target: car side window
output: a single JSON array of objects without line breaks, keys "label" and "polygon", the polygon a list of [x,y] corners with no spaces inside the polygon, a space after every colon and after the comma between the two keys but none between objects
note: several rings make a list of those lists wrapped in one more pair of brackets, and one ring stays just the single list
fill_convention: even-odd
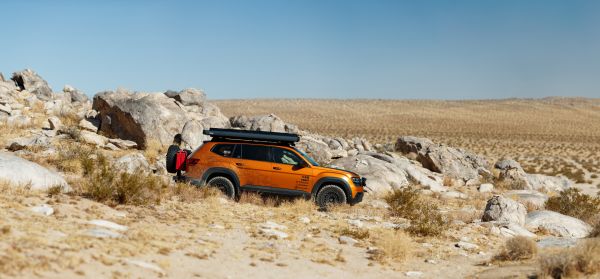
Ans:
[{"label": "car side window", "polygon": [[283,164],[294,165],[298,165],[302,160],[299,156],[292,152],[286,149],[274,147],[272,148],[273,162]]},{"label": "car side window", "polygon": [[266,146],[254,145],[248,145],[244,144],[242,145],[241,155],[242,159],[254,160],[261,161],[270,161],[269,158],[270,147]]},{"label": "car side window", "polygon": [[233,155],[235,145],[233,144],[216,144],[211,150],[212,152],[225,157],[232,157],[232,153]]}]

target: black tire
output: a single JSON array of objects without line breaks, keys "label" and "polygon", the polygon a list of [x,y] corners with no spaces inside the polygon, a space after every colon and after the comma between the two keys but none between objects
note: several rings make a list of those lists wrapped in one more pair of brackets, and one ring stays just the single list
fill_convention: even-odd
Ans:
[{"label": "black tire", "polygon": [[233,184],[228,178],[222,176],[219,176],[212,178],[208,181],[207,185],[210,187],[215,187],[222,191],[224,195],[231,199],[235,199],[236,195],[236,193],[235,188]]},{"label": "black tire", "polygon": [[347,202],[347,198],[345,193],[343,189],[336,185],[326,185],[320,189],[316,196],[316,203],[319,207],[324,209],[331,205],[336,204],[343,204]]},{"label": "black tire", "polygon": [[170,145],[168,149],[166,156],[166,168],[169,173],[175,173],[177,172],[176,167],[176,155],[180,150],[180,148],[176,145]]}]

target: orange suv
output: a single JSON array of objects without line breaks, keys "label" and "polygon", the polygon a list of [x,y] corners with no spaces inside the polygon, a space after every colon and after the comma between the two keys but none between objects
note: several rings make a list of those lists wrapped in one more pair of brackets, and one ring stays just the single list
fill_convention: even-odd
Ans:
[{"label": "orange suv", "polygon": [[295,134],[227,129],[212,129],[202,132],[212,137],[212,141],[207,141],[193,152],[180,150],[177,145],[172,145],[169,149],[167,155],[167,169],[173,173],[177,173],[176,179],[187,181],[196,186],[210,186],[219,188],[226,195],[231,198],[237,198],[242,191],[251,191],[292,196],[302,196],[306,198],[313,198],[319,206],[324,207],[333,203],[348,203],[352,205],[362,201],[367,180],[354,173],[345,170],[322,167],[310,157],[294,147],[294,143],[299,142],[299,136]]}]

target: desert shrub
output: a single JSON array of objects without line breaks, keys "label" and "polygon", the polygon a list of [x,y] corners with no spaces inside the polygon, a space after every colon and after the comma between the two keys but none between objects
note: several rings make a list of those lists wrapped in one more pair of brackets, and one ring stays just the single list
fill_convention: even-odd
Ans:
[{"label": "desert shrub", "polygon": [[145,156],[149,163],[153,164],[156,162],[156,158],[162,156],[166,153],[166,147],[161,144],[160,141],[153,139],[147,141],[144,152],[144,156]]},{"label": "desert shrub", "polygon": [[551,197],[546,201],[545,208],[554,211],[580,219],[588,222],[596,215],[600,214],[600,198],[591,196],[581,193],[579,189],[571,188],[561,192],[558,196]]},{"label": "desert shrub", "polygon": [[407,230],[412,234],[423,236],[434,236],[439,235],[447,228],[448,224],[444,217],[439,211],[438,206],[430,198],[421,197],[417,191],[408,187],[394,191],[384,197],[390,207],[389,208],[391,215],[405,218],[411,220],[411,225]]},{"label": "desert shrub", "polygon": [[143,205],[159,203],[164,191],[168,185],[161,179],[157,176],[143,171],[137,171],[133,173],[122,172],[117,168],[113,167],[102,154],[97,153],[94,160],[87,157],[84,160],[84,170],[82,186],[84,196],[111,205],[122,204]]},{"label": "desert shrub", "polygon": [[588,237],[596,238],[600,238],[600,215],[597,215],[592,225],[593,227],[592,231]]},{"label": "desert shrub", "polygon": [[537,246],[535,242],[530,238],[522,236],[517,236],[507,240],[503,248],[500,253],[495,256],[494,259],[502,261],[515,261],[533,258],[537,252]]},{"label": "desert shrub", "polygon": [[338,231],[339,235],[347,236],[351,237],[355,239],[360,239],[360,240],[368,238],[370,234],[368,229],[355,227],[353,226],[347,226],[342,228]]},{"label": "desert shrub", "polygon": [[371,238],[377,248],[376,250],[370,252],[370,259],[382,262],[399,262],[407,259],[411,255],[413,247],[411,238],[407,234],[400,230],[383,230],[373,234]]},{"label": "desert shrub", "polygon": [[177,197],[180,201],[187,202],[193,202],[204,199],[221,195],[221,192],[217,188],[211,187],[199,187],[185,183],[176,183],[176,185],[171,188],[171,196]]},{"label": "desert shrub", "polygon": [[594,238],[592,239],[582,240],[576,247],[564,249],[557,252],[541,256],[539,260],[541,278],[551,277],[553,278],[576,277],[587,277],[598,276],[600,272],[600,238]]},{"label": "desert shrub", "polygon": [[78,142],[81,141],[81,132],[79,128],[75,126],[68,126],[65,128],[61,129],[61,133],[68,135],[69,137]]}]

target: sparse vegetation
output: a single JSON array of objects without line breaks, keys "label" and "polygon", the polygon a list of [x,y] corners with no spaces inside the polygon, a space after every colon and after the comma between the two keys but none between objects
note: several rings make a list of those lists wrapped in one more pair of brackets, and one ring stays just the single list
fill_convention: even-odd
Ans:
[{"label": "sparse vegetation", "polygon": [[411,224],[408,230],[411,234],[423,236],[436,236],[442,234],[448,224],[444,217],[439,211],[437,204],[432,200],[428,198],[420,196],[417,190],[408,187],[400,190],[393,191],[384,198],[390,206],[390,211],[391,215],[409,219]]},{"label": "sparse vegetation", "polygon": [[352,237],[352,238],[360,240],[368,238],[370,234],[369,235],[369,230],[364,228],[359,228],[351,226],[341,228],[338,233],[341,235]]},{"label": "sparse vegetation", "polygon": [[571,188],[561,192],[558,196],[550,197],[545,204],[546,209],[554,211],[580,219],[585,221],[590,222],[592,218],[600,213],[600,197],[594,197],[581,193],[579,189]]},{"label": "sparse vegetation", "polygon": [[564,249],[558,252],[543,254],[539,259],[541,275],[542,278],[550,277],[555,278],[591,277],[600,275],[600,238],[594,238],[590,239],[582,240],[576,247]]},{"label": "sparse vegetation", "polygon": [[377,249],[371,252],[370,259],[382,262],[400,262],[406,260],[411,255],[413,248],[411,238],[407,234],[400,230],[384,230],[372,235],[372,239],[377,248]]},{"label": "sparse vegetation", "polygon": [[530,238],[522,236],[517,236],[507,240],[501,252],[497,254],[494,258],[495,260],[504,261],[517,261],[521,260],[530,259],[534,257],[537,253],[537,246],[535,242]]}]

